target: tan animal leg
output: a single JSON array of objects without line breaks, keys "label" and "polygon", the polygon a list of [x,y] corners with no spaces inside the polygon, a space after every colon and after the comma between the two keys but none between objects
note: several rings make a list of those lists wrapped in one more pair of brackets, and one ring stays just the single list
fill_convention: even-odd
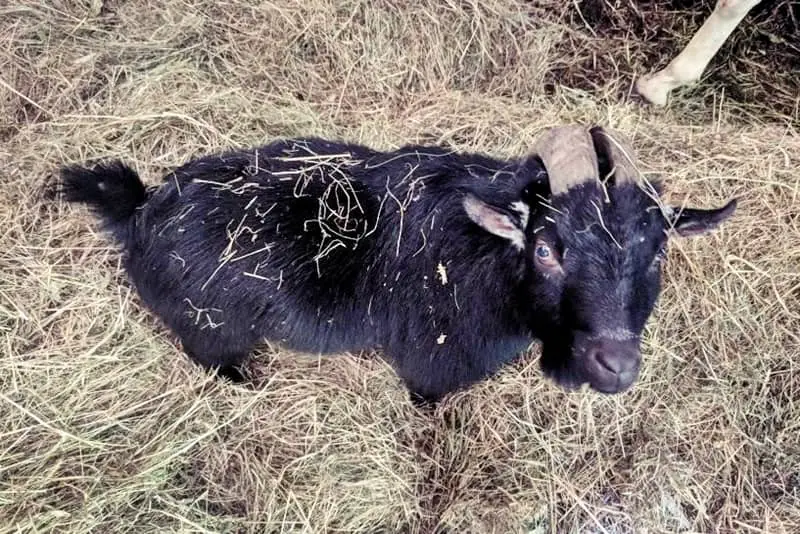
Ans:
[{"label": "tan animal leg", "polygon": [[654,74],[641,77],[636,84],[637,91],[646,99],[653,104],[660,106],[666,105],[668,95],[671,90],[698,80],[710,61],[745,16],[761,0],[718,0],[714,10],[680,54],[676,57],[662,70]]}]

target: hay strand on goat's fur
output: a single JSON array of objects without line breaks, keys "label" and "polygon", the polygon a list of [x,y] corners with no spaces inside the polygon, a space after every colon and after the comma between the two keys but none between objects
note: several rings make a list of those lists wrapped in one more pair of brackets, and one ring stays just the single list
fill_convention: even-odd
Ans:
[{"label": "hay strand on goat's fur", "polygon": [[566,193],[570,189],[581,184],[599,180],[598,160],[589,130],[583,126],[570,125],[551,128],[545,132],[537,139],[534,150],[542,160],[548,173],[550,191],[554,195]]}]

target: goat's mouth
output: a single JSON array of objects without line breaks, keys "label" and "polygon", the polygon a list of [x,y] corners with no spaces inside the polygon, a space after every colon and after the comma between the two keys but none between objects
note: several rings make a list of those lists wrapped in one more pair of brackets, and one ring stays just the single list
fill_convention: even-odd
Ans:
[{"label": "goat's mouth", "polygon": [[548,372],[548,375],[561,387],[570,391],[575,391],[585,384],[586,384],[593,390],[599,393],[610,395],[622,393],[632,388],[638,377],[638,371],[615,376],[598,378],[586,376],[586,374],[576,370],[567,368]]},{"label": "goat's mouth", "polygon": [[636,380],[637,373],[629,378],[616,377],[613,382],[606,381],[598,383],[591,380],[588,381],[589,386],[594,390],[600,393],[607,394],[617,394],[625,392],[632,387]]}]

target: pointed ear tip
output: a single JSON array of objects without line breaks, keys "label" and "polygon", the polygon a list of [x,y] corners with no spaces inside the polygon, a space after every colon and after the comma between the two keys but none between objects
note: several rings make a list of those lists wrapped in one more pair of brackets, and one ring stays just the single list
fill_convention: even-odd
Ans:
[{"label": "pointed ear tip", "polygon": [[720,214],[723,214],[725,218],[730,217],[736,210],[738,206],[739,201],[739,197],[733,197],[719,210]]}]

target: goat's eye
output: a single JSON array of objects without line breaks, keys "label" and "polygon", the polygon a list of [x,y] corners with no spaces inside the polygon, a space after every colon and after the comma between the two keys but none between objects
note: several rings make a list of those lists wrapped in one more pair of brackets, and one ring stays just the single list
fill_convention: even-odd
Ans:
[{"label": "goat's eye", "polygon": [[547,243],[542,240],[538,240],[535,244],[534,253],[535,264],[541,269],[550,274],[563,271],[562,270],[559,259],[556,254]]},{"label": "goat's eye", "polygon": [[551,252],[549,246],[541,244],[536,246],[535,253],[538,258],[544,260],[551,256]]}]

